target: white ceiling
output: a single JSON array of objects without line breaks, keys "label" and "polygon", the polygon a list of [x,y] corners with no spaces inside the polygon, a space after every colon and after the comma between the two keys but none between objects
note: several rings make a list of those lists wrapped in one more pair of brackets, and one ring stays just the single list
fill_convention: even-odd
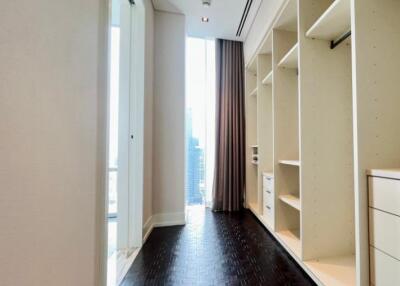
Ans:
[{"label": "white ceiling", "polygon": [[[241,37],[236,37],[237,30],[242,17],[247,0],[212,0],[211,6],[207,8],[202,5],[202,0],[152,0],[156,10],[183,14],[186,16],[187,32],[189,36],[197,37],[216,38],[235,40],[244,40],[253,22],[254,18],[257,13],[262,0],[254,0],[246,22],[242,32]],[[201,20],[202,16],[209,17],[209,22],[204,24]]]}]

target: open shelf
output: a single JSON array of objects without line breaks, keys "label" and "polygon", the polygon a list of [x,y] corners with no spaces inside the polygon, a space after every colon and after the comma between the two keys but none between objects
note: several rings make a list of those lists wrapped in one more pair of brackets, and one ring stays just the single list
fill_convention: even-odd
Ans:
[{"label": "open shelf", "polygon": [[281,60],[278,65],[280,67],[288,68],[293,69],[298,68],[298,43],[296,43]]},{"label": "open shelf", "polygon": [[255,202],[249,202],[248,205],[250,209],[256,216],[260,216],[260,213],[258,209],[258,204]]},{"label": "open shelf", "polygon": [[279,199],[283,202],[299,211],[301,211],[301,207],[300,198],[290,194],[288,195],[283,195],[279,196]]},{"label": "open shelf", "polygon": [[307,32],[306,35],[307,37],[325,40],[335,40],[337,39],[346,33],[351,30],[351,17],[350,0],[335,0],[332,4],[312,26]]},{"label": "open shelf", "polygon": [[285,165],[296,166],[300,166],[300,161],[298,160],[279,160],[279,164]]},{"label": "open shelf", "polygon": [[298,28],[297,17],[297,13],[298,9],[297,4],[297,0],[289,0],[286,5],[283,9],[274,27],[276,29],[296,32]]},{"label": "open shelf", "polygon": [[282,240],[289,249],[293,251],[293,252],[297,257],[301,257],[301,249],[300,232],[297,228],[296,230],[285,230],[277,232],[277,236]]},{"label": "open shelf", "polygon": [[351,286],[356,285],[356,278],[355,255],[348,255],[350,256],[345,256],[326,258],[313,260],[304,262],[306,266],[324,285]]},{"label": "open shelf", "polygon": [[255,76],[257,75],[257,57],[254,57],[250,63],[249,64],[247,68],[248,71]]},{"label": "open shelf", "polygon": [[272,79],[273,71],[270,71],[264,79],[263,78],[262,84],[265,85],[271,85],[272,83]]},{"label": "open shelf", "polygon": [[271,54],[272,56],[272,32],[271,30],[264,40],[262,44],[258,54]]},{"label": "open shelf", "polygon": [[257,94],[257,88],[255,88],[250,94],[250,96],[256,96]]}]

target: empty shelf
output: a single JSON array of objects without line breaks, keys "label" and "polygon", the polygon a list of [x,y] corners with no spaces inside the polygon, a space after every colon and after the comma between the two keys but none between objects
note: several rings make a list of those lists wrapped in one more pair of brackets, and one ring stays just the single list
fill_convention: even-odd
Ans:
[{"label": "empty shelf", "polygon": [[262,84],[264,85],[268,85],[272,84],[272,79],[273,71],[269,72],[271,73],[267,73],[269,74],[263,79]]},{"label": "empty shelf", "polygon": [[336,0],[323,14],[313,25],[307,32],[305,36],[318,39],[329,40],[336,40],[350,30],[351,26],[350,0]]},{"label": "empty shelf", "polygon": [[255,88],[250,94],[250,96],[256,96],[257,94],[257,88]]},{"label": "empty shelf", "polygon": [[257,57],[254,57],[252,61],[251,61],[247,67],[247,70],[252,74],[255,76],[257,76]]},{"label": "empty shelf", "polygon": [[292,207],[300,211],[301,211],[301,207],[300,198],[293,195],[282,195],[278,198],[283,202]]},{"label": "empty shelf", "polygon": [[280,160],[279,163],[283,165],[298,166],[300,166],[300,161],[298,160]]},{"label": "empty shelf", "polygon": [[258,216],[259,215],[260,215],[258,204],[255,202],[249,202],[248,205],[250,209],[254,214]]},{"label": "empty shelf", "polygon": [[292,49],[285,55],[279,63],[278,66],[281,67],[294,69],[298,67],[298,43],[296,43]]},{"label": "empty shelf", "polygon": [[250,162],[254,165],[258,166],[258,161],[253,160]]},{"label": "empty shelf", "polygon": [[289,0],[283,10],[279,17],[279,18],[275,25],[275,28],[280,30],[296,32],[298,27],[297,18],[297,0]]},{"label": "empty shelf", "polygon": [[344,256],[327,258],[323,258],[304,262],[307,267],[324,285],[332,285],[349,286],[356,285],[356,279],[355,258],[353,254],[348,256]]},{"label": "empty shelf", "polygon": [[297,257],[301,257],[301,250],[300,231],[298,230],[285,230],[283,231],[277,232],[277,235],[284,243]]}]

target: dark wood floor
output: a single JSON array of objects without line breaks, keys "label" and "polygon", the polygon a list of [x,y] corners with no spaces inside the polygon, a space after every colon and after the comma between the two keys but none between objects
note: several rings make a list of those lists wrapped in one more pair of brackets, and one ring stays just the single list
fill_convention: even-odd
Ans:
[{"label": "dark wood floor", "polygon": [[244,211],[232,214],[214,213],[208,210],[204,211],[197,207],[190,210],[187,225],[183,227],[168,227],[154,229],[149,238],[138,255],[122,284],[123,286],[140,285],[264,285],[270,286],[299,285],[315,285],[310,279],[266,230],[261,225],[249,211]]}]

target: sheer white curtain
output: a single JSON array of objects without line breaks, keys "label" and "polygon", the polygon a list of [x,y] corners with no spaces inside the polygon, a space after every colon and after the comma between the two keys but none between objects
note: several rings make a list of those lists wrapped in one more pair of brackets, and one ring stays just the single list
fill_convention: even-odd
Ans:
[{"label": "sheer white curtain", "polygon": [[215,51],[215,40],[206,40],[206,92],[205,97],[206,97],[205,120],[206,131],[205,134],[206,140],[205,165],[206,169],[205,176],[206,193],[205,198],[206,202],[206,206],[211,207],[212,199],[212,193],[214,177],[215,151],[215,126],[216,128],[215,119],[216,89],[216,74]]},{"label": "sheer white curtain", "polygon": [[187,38],[186,67],[186,200],[188,205],[203,204],[211,207],[213,178],[214,174],[215,146],[215,105],[216,85],[215,80],[216,76],[215,59],[215,40],[196,38]]}]

